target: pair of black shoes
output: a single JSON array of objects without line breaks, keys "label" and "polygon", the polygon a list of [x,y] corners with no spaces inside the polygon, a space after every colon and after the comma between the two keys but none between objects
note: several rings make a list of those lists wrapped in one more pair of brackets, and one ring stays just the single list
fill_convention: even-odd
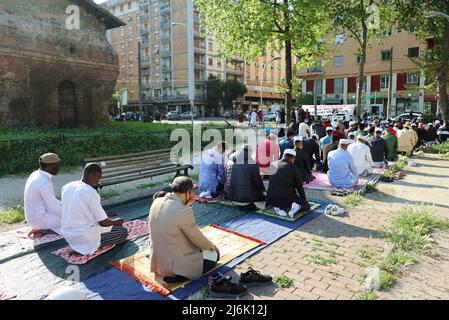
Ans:
[{"label": "pair of black shoes", "polygon": [[242,273],[238,283],[232,282],[232,278],[230,276],[226,276],[226,277],[219,273],[212,277],[212,282],[211,286],[210,297],[217,298],[231,298],[239,297],[247,293],[247,287],[269,285],[272,283],[272,277],[268,275],[262,275],[259,271],[249,268],[247,272]]}]

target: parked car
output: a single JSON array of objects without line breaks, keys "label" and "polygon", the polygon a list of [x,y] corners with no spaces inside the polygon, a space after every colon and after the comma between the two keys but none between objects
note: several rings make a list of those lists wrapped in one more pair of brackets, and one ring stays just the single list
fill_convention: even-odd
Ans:
[{"label": "parked car", "polygon": [[226,111],[227,112],[224,112],[221,116],[227,119],[231,118],[232,116],[230,112]]},{"label": "parked car", "polygon": [[166,118],[168,120],[180,120],[181,118],[180,113],[176,111],[171,111],[167,113]]},{"label": "parked car", "polygon": [[129,111],[124,113],[123,114],[124,118],[126,121],[130,121],[134,119],[134,112]]},{"label": "parked car", "polygon": [[[187,120],[192,118],[192,112],[190,111],[186,111],[188,112],[185,112],[180,115],[181,119],[187,119]],[[194,112],[193,114],[193,118],[196,118],[196,114]]]},{"label": "parked car", "polygon": [[263,120],[266,121],[276,121],[276,113],[274,112],[265,112],[263,116]]},{"label": "parked car", "polygon": [[[393,119],[396,121],[403,120],[410,120],[410,114],[409,112],[407,113],[403,113]],[[413,120],[421,117],[422,119],[422,113],[418,112],[413,112]]]}]

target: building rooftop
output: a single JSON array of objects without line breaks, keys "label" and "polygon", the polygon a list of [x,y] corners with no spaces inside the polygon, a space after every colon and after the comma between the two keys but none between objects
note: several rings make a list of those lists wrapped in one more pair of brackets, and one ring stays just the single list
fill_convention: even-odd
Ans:
[{"label": "building rooftop", "polygon": [[107,30],[123,26],[127,25],[126,24],[126,23],[117,17],[115,16],[105,8],[101,6],[96,4],[94,1],[90,0],[76,0],[74,1],[78,3],[97,16],[101,21],[105,23],[106,27]]}]

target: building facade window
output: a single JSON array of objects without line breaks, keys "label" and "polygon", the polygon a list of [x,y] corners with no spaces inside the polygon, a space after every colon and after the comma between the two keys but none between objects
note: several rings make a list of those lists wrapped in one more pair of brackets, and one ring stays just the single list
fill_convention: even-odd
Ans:
[{"label": "building facade window", "polygon": [[407,78],[406,83],[409,84],[415,85],[419,84],[420,76],[418,73],[407,73]]},{"label": "building facade window", "polygon": [[208,44],[208,49],[209,51],[213,51],[213,44],[214,43],[210,42]]},{"label": "building facade window", "polygon": [[382,51],[381,52],[381,60],[385,61],[390,60],[391,60],[391,50],[384,50]]},{"label": "building facade window", "polygon": [[345,38],[344,34],[337,34],[335,38],[335,43],[338,44],[343,44],[345,42]]},{"label": "building facade window", "polygon": [[381,91],[385,91],[388,90],[389,80],[389,76],[387,75],[382,75],[380,78],[380,89]]},{"label": "building facade window", "polygon": [[419,47],[410,47],[412,48],[408,48],[408,57],[411,58],[419,57]]},{"label": "building facade window", "polygon": [[358,55],[357,57],[356,55],[356,63],[359,64],[362,62],[362,56]]},{"label": "building facade window", "polygon": [[213,66],[213,59],[211,58],[209,58],[208,62],[209,66]]},{"label": "building facade window", "polygon": [[334,67],[339,67],[343,66],[343,56],[334,56]]},{"label": "building facade window", "polygon": [[334,93],[337,94],[342,94],[343,92],[343,87],[344,79],[342,78],[337,78],[335,79],[334,80]]}]

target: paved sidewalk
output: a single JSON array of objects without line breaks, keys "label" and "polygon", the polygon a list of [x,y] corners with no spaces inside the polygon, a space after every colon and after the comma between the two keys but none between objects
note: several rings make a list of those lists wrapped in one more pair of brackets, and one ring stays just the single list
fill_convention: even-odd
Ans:
[{"label": "paved sidewalk", "polygon": [[[325,197],[347,208],[347,215],[335,217],[322,215],[297,229],[252,257],[227,274],[238,280],[239,274],[250,266],[272,276],[285,275],[293,280],[292,287],[281,289],[276,286],[253,288],[242,299],[356,299],[367,268],[359,253],[361,249],[377,250],[381,254],[385,249],[386,241],[380,237],[379,230],[388,225],[392,216],[403,204],[411,202],[435,203],[439,216],[449,218],[449,203],[446,196],[449,190],[449,161],[425,158],[416,160],[419,166],[405,168],[405,179],[391,183],[377,183],[378,192],[367,194],[359,205],[354,208],[349,208],[343,204],[342,198],[332,196],[320,191],[306,191],[308,196]],[[449,299],[449,233],[438,231],[437,242],[442,259],[423,257],[422,263],[412,267],[412,276],[403,275],[399,280],[399,284],[393,286],[388,292],[380,294],[378,299]],[[198,297],[198,293],[192,296]]]}]

